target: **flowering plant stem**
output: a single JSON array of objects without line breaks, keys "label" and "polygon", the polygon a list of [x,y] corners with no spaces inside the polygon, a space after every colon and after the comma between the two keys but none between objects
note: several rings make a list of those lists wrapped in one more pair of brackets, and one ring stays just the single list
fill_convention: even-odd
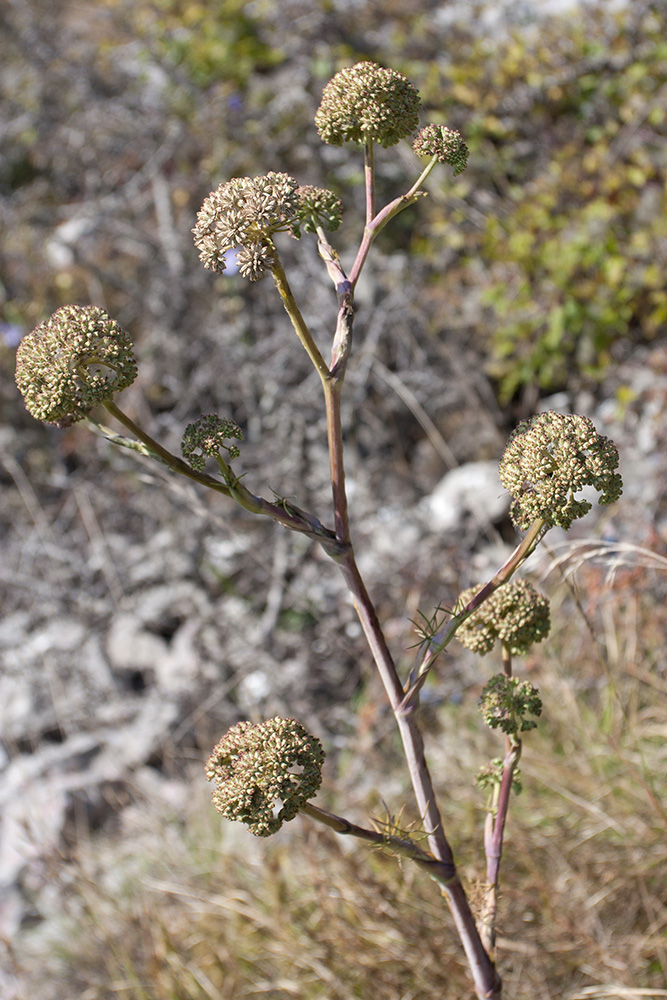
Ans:
[{"label": "flowering plant stem", "polygon": [[[480,917],[480,931],[485,947],[491,958],[495,961],[495,929],[499,875],[505,828],[514,777],[521,756],[522,744],[520,738],[515,734],[511,737],[506,735],[506,752],[502,762],[502,776],[499,784],[494,785],[492,799],[486,818],[484,836],[484,847],[487,864],[487,884]],[[504,675],[508,678],[512,676],[512,660],[510,650],[503,644],[502,651]]]},{"label": "flowering plant stem", "polygon": [[448,901],[471,971],[477,996],[489,1000],[501,998],[501,985],[495,970],[493,951],[493,922],[495,918],[495,894],[506,810],[517,753],[505,770],[497,817],[487,844],[489,900],[479,931],[455,866],[426,759],[418,717],[420,689],[437,656],[448,645],[460,624],[509,578],[535,548],[544,531],[544,524],[537,521],[507,562],[466,607],[432,638],[416,671],[405,688],[401,682],[372,601],[357,566],[350,534],[344,463],[341,406],[342,390],[352,339],[354,289],[375,237],[393,217],[422,195],[419,188],[437,160],[431,161],[407,194],[395,199],[376,214],[373,146],[369,141],[365,149],[367,223],[349,279],[335,251],[329,244],[321,227],[317,228],[319,251],[338,295],[338,312],[329,367],[326,363],[299,308],[277,253],[271,268],[274,282],[297,335],[321,380],[325,405],[335,530],[327,529],[311,514],[287,502],[273,503],[251,493],[221,458],[222,481],[193,468],[154,440],[111,400],[104,403],[106,409],[144,445],[145,452],[168,466],[171,470],[235,500],[248,512],[269,516],[287,528],[303,533],[318,541],[341,570],[396,719],[421,820],[426,830],[428,853],[407,839],[365,830],[308,803],[305,812],[341,833],[350,833],[373,842],[387,844],[428,870]]},{"label": "flowering plant stem", "polygon": [[[500,998],[500,984],[492,961],[484,946],[463,887],[457,875],[451,848],[446,835],[424,751],[424,745],[418,722],[418,692],[408,701],[386,641],[374,606],[357,566],[350,537],[345,479],[341,411],[341,392],[350,345],[353,314],[353,287],[346,277],[335,254],[320,234],[320,253],[327,262],[330,275],[338,291],[339,303],[338,321],[332,351],[332,368],[322,380],[325,402],[336,537],[340,547],[337,553],[329,552],[342,573],[397,722],[420,815],[425,827],[432,861],[444,867],[448,878],[438,881],[447,899],[470,966],[478,998]],[[303,331],[304,323],[285,278],[275,282],[286,310],[318,372],[323,373],[310,345],[313,339]],[[372,197],[372,159],[367,155],[367,196],[370,204]],[[396,211],[404,207],[407,202],[397,206]]]}]

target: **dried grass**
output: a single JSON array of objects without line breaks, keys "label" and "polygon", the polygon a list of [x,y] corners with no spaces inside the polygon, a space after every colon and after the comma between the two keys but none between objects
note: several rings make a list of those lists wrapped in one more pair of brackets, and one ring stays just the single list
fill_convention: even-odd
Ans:
[{"label": "dried grass", "polygon": [[[80,851],[78,863],[54,871],[65,907],[57,940],[30,940],[15,958],[30,997],[143,1000],[230,1000],[237,997],[297,998],[304,1000],[463,998],[472,995],[461,951],[435,885],[413,868],[298,820],[269,842],[254,840],[242,830],[219,822],[206,802],[206,790],[197,783],[190,812],[179,820],[165,818],[157,800],[131,811],[138,830],[116,844],[99,839]],[[499,954],[507,997],[516,1000],[667,996],[667,849],[664,776],[667,772],[667,709],[658,675],[649,683],[638,665],[650,653],[642,647],[644,634],[653,637],[645,608],[634,608],[636,635],[611,634],[603,615],[605,658],[566,594],[559,628],[531,672],[547,708],[538,732],[527,739],[522,760],[524,791],[512,804],[502,872]],[[473,690],[458,704],[444,707],[429,738],[437,774],[449,774],[445,813],[473,899],[480,865],[481,803],[469,780],[475,764],[494,748],[477,724]],[[627,625],[628,592],[604,590],[609,619]],[[340,811],[347,797],[342,777],[335,794]],[[652,625],[664,625],[664,611],[652,609]],[[398,779],[377,775],[380,790]],[[634,667],[623,658],[628,649],[636,652]]]}]

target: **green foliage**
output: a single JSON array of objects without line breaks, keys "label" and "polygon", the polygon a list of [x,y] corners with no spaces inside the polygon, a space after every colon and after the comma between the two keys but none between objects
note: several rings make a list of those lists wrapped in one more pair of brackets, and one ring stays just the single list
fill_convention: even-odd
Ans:
[{"label": "green foliage", "polygon": [[262,4],[249,5],[240,0],[158,0],[159,18],[155,26],[156,45],[173,64],[184,70],[195,85],[206,87],[217,81],[233,81],[239,86],[244,85],[252,74],[269,70],[282,63],[284,57],[279,49],[274,48],[261,38]]},{"label": "green foliage", "polygon": [[533,730],[537,724],[526,716],[533,715],[539,717],[542,710],[542,703],[537,690],[530,681],[506,676],[505,674],[497,674],[486,684],[479,701],[479,707],[488,726],[493,729],[498,729],[513,737],[518,733]]},{"label": "green foliage", "polygon": [[667,300],[657,259],[667,234],[666,174],[651,162],[649,151],[641,149],[612,161],[609,140],[606,134],[582,154],[576,143],[560,151],[548,171],[520,191],[512,191],[510,212],[504,217],[487,221],[483,251],[492,263],[495,280],[485,294],[485,302],[493,307],[497,323],[492,340],[494,359],[490,370],[500,379],[502,399],[508,399],[520,385],[535,383],[545,390],[564,384],[573,361],[587,376],[600,377],[610,362],[615,341],[638,333],[652,338],[667,319]]},{"label": "green foliage", "polygon": [[482,207],[474,226],[457,216],[453,197],[445,226],[450,247],[458,227],[461,255],[467,262],[466,283],[474,287],[488,312],[487,333],[488,371],[498,382],[501,402],[506,402],[524,385],[549,391],[562,387],[574,372],[596,381],[627,342],[657,337],[667,322],[667,297],[663,279],[667,230],[667,160],[664,155],[667,116],[662,89],[667,81],[667,48],[664,11],[642,0],[614,13],[601,3],[566,19],[543,19],[538,35],[532,26],[495,41],[462,33],[448,64],[430,65],[420,89],[425,106],[463,126],[472,169],[452,194]]}]

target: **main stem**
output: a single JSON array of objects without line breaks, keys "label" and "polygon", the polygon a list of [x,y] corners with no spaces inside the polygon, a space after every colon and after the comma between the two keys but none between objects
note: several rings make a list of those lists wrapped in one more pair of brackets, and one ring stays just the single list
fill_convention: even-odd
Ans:
[{"label": "main stem", "polygon": [[340,401],[343,373],[338,377],[323,381],[325,395],[333,498],[337,538],[341,548],[340,554],[333,557],[342,572],[397,722],[420,815],[425,826],[430,850],[434,858],[445,867],[449,877],[444,884],[440,882],[442,894],[446,896],[471,969],[477,995],[480,1000],[501,998],[501,986],[493,964],[484,947],[464,890],[457,874],[452,852],[438,807],[434,788],[426,760],[423,741],[417,719],[418,704],[416,698],[406,705],[402,686],[375,609],[358,569],[350,539],[346,497]]},{"label": "main stem", "polygon": [[[365,235],[354,268],[356,276],[345,277],[335,254],[320,235],[320,252],[337,289],[339,303],[337,324],[330,368],[324,364],[298,308],[282,268],[274,270],[274,280],[295,330],[320,375],[325,398],[332,492],[338,551],[326,550],[338,565],[344,577],[398,725],[421,818],[425,825],[431,854],[448,874],[441,889],[448,901],[458,933],[464,948],[479,1000],[501,1000],[501,984],[493,963],[483,944],[465,892],[456,872],[452,851],[446,836],[424,750],[423,740],[418,724],[418,694],[407,701],[375,609],[358,569],[350,537],[345,478],[341,410],[341,393],[352,337],[354,282],[358,276],[375,233],[394,214],[405,206],[405,200],[399,198],[366,226]],[[374,215],[372,150],[367,149],[366,168],[367,217]]]}]

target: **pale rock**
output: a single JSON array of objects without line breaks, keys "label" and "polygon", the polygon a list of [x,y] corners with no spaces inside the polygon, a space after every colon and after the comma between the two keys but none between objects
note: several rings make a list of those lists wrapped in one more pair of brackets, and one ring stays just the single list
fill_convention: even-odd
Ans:
[{"label": "pale rock", "polygon": [[429,496],[424,499],[419,507],[429,518],[432,528],[441,531],[456,530],[471,515],[481,527],[500,521],[509,509],[510,498],[500,482],[498,475],[498,463],[494,461],[480,461],[463,465],[447,473]]}]

